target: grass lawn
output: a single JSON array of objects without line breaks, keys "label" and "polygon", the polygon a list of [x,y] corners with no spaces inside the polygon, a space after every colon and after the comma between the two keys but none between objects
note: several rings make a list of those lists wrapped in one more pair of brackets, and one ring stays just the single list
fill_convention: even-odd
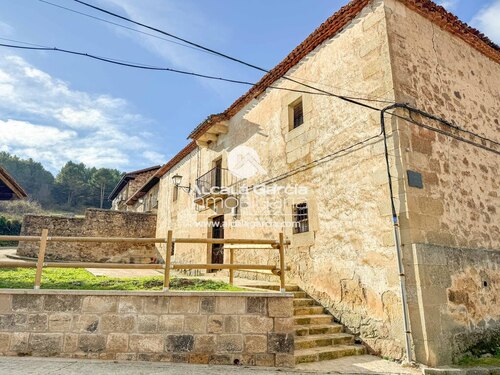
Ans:
[{"label": "grass lawn", "polygon": [[483,358],[482,357],[466,356],[460,359],[458,363],[459,366],[467,367],[486,366],[500,366],[500,349],[497,349],[496,354],[491,357]]},{"label": "grass lawn", "polygon": [[[128,278],[117,278],[102,276],[96,276],[84,269],[69,269],[48,268],[43,270],[41,286],[42,289],[61,289],[84,290],[124,290],[147,291],[161,291],[163,287],[163,276],[140,277]],[[172,278],[170,286],[171,290],[186,291],[245,291],[243,289],[218,281],[200,279],[184,278]],[[14,288],[33,289],[35,273],[35,269],[16,268],[6,269],[0,269],[0,288]]]}]

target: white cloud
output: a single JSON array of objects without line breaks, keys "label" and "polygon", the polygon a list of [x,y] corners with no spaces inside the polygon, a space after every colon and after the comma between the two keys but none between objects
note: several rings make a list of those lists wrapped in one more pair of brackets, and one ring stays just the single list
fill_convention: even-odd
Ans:
[{"label": "white cloud", "polygon": [[470,23],[474,27],[478,29],[496,43],[500,43],[500,0],[495,0],[490,4],[479,11],[473,18]]},{"label": "white cloud", "polygon": [[55,172],[67,161],[83,162],[89,166],[118,168],[126,170],[149,166],[153,158],[156,163],[166,160],[163,155],[151,149],[151,134],[143,129],[144,124],[148,124],[148,120],[133,112],[126,100],[106,95],[92,94],[72,89],[69,84],[54,77],[36,68],[20,57],[10,55],[0,56],[0,150],[6,150],[21,157],[31,157]]},{"label": "white cloud", "polygon": [[0,21],[0,33],[5,36],[6,35],[10,35],[14,32],[14,28],[10,25],[4,22]]},{"label": "white cloud", "polygon": [[456,8],[459,2],[458,0],[440,0],[442,1],[437,1],[437,4],[444,7],[444,8],[448,10],[452,10]]}]

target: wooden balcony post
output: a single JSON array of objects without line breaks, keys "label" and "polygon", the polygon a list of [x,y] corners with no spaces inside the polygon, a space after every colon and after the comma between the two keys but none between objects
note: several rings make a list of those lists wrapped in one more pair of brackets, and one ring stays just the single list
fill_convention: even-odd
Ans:
[{"label": "wooden balcony post", "polygon": [[40,242],[40,246],[38,256],[36,271],[34,285],[34,289],[40,289],[42,273],[45,255],[47,243],[48,235],[48,229],[43,229],[41,235]]},{"label": "wooden balcony post", "polygon": [[171,258],[171,254],[173,241],[172,236],[172,230],[169,230],[167,234],[167,246],[165,258],[164,279],[164,284],[163,291],[166,292],[169,290],[170,284],[170,280]]},{"label": "wooden balcony post", "polygon": [[279,246],[280,276],[280,289],[281,293],[285,293],[285,256],[284,245],[285,247],[284,240],[284,236],[283,232],[279,232]]},{"label": "wooden balcony post", "polygon": [[[234,269],[229,269],[229,281],[230,285],[234,285]],[[230,257],[229,262],[231,265],[234,264],[234,249],[232,248],[230,248]]]}]

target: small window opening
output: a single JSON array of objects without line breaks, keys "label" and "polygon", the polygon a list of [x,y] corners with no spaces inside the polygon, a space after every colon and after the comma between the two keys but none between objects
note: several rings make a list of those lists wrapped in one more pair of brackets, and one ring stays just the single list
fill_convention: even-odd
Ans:
[{"label": "small window opening", "polygon": [[301,99],[293,104],[292,105],[292,112],[293,118],[292,129],[294,129],[298,127],[304,123],[303,104]]},{"label": "small window opening", "polygon": [[293,205],[293,233],[295,234],[307,232],[309,231],[308,212],[308,208],[307,203],[301,203]]}]

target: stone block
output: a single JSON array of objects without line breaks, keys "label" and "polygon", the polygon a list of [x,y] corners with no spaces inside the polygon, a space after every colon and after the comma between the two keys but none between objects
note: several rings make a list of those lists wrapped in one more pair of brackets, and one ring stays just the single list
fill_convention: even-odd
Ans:
[{"label": "stone block", "polygon": [[170,333],[179,333],[183,331],[184,321],[184,315],[161,315],[159,318],[159,329],[158,327],[159,332]]},{"label": "stone block", "polygon": [[166,351],[171,352],[189,352],[193,351],[194,345],[195,340],[193,335],[189,335],[167,335],[165,341],[165,347]]},{"label": "stone block", "polygon": [[268,333],[268,353],[284,353],[293,354],[294,350],[294,334],[276,333]]},{"label": "stone block", "polygon": [[275,356],[275,367],[284,368],[293,368],[295,365],[295,356],[292,354],[285,354],[277,353]]},{"label": "stone block", "polygon": [[10,338],[10,334],[8,333],[0,333],[0,353],[4,353],[8,351],[9,349]]},{"label": "stone block", "polygon": [[48,318],[48,327],[49,331],[56,332],[67,332],[71,331],[72,324],[73,320],[73,315],[69,313],[53,313]]},{"label": "stone block", "polygon": [[289,333],[293,332],[294,328],[294,323],[293,318],[275,318],[274,321],[274,332],[281,333]]},{"label": "stone block", "polygon": [[26,326],[27,330],[32,331],[47,331],[48,327],[48,318],[47,314],[29,314],[28,316],[27,314]]},{"label": "stone block", "polygon": [[73,330],[77,332],[81,332],[90,333],[95,332],[99,327],[99,316],[91,314],[92,315],[85,314],[81,315],[73,316]]},{"label": "stone block", "polygon": [[54,355],[58,354],[62,351],[63,347],[63,334],[59,333],[31,333],[29,340],[29,347],[30,351],[34,352]]},{"label": "stone block", "polygon": [[267,298],[261,297],[248,297],[247,300],[246,309],[246,313],[253,314],[266,315],[267,313],[267,301],[266,303]]},{"label": "stone block", "polygon": [[129,347],[131,351],[136,352],[153,352],[158,353],[163,352],[164,346],[164,340],[162,335],[146,334],[132,334],[129,338]]},{"label": "stone block", "polygon": [[224,314],[226,315],[231,314],[244,314],[246,310],[246,297],[216,297],[216,314]]},{"label": "stone block", "polygon": [[12,295],[12,312],[37,312],[42,311],[44,303],[44,296],[38,295],[31,295],[28,294],[24,295]]},{"label": "stone block", "polygon": [[118,312],[121,314],[135,314],[142,313],[143,311],[143,298],[141,297],[135,296],[131,296],[129,297],[120,297],[118,305]]},{"label": "stone block", "polygon": [[240,316],[240,329],[242,333],[267,333],[273,331],[273,320],[272,318],[257,316]]},{"label": "stone block", "polygon": [[187,296],[185,297],[172,297],[170,301],[169,312],[173,314],[193,314],[199,312],[200,297],[194,296]]},{"label": "stone block", "polygon": [[209,362],[209,354],[195,353],[189,355],[189,363],[194,364],[208,364]]},{"label": "stone block", "polygon": [[213,313],[215,312],[216,298],[214,297],[202,297],[201,299],[200,312],[208,314]]},{"label": "stone block", "polygon": [[169,297],[151,296],[147,296],[149,297],[144,297],[143,305],[143,309],[144,313],[149,314],[168,314]]},{"label": "stone block", "polygon": [[275,362],[275,355],[273,354],[265,353],[261,353],[259,354],[255,354],[254,356],[255,364],[256,366],[269,367],[273,367]]},{"label": "stone block", "polygon": [[189,361],[189,354],[185,353],[166,353],[171,355],[171,362],[176,363],[188,363]]},{"label": "stone block", "polygon": [[205,316],[186,316],[184,322],[184,332],[192,334],[197,333],[206,333],[207,329],[207,317]]},{"label": "stone block", "polygon": [[81,306],[82,296],[74,295],[46,295],[44,299],[44,305],[43,307],[45,311],[66,312],[75,312],[80,310]]},{"label": "stone block", "polygon": [[118,361],[135,361],[137,358],[137,354],[135,353],[118,353],[115,355],[115,359]]},{"label": "stone block", "polygon": [[239,321],[238,316],[224,316],[224,330],[223,328],[224,333],[238,333],[239,331]]},{"label": "stone block", "polygon": [[106,335],[86,334],[81,334],[78,338],[78,349],[86,353],[100,353],[106,349]]},{"label": "stone block", "polygon": [[216,336],[214,335],[196,335],[195,338],[194,347],[194,351],[200,353],[211,353],[215,352],[216,348]]},{"label": "stone block", "polygon": [[12,314],[0,315],[0,331],[20,331],[28,329],[26,326],[27,320],[27,315],[22,313],[18,314]]},{"label": "stone block", "polygon": [[138,332],[143,333],[153,333],[157,331],[158,329],[158,320],[159,320],[157,315],[140,315],[138,316],[137,317],[137,328]]},{"label": "stone block", "polygon": [[83,298],[82,309],[83,312],[92,313],[110,313],[117,312],[118,306],[117,298],[108,296],[87,296]]},{"label": "stone block", "polygon": [[293,298],[268,298],[268,313],[269,317],[289,317],[293,316]]},{"label": "stone block", "polygon": [[64,335],[63,344],[63,352],[70,353],[77,351],[78,347],[78,334],[70,333]]},{"label": "stone block", "polygon": [[102,332],[132,332],[135,330],[137,323],[135,315],[128,315],[112,314],[107,315],[103,315],[101,319],[100,328]]},{"label": "stone block", "polygon": [[209,356],[209,364],[214,365],[232,365],[233,363],[232,357],[229,355],[217,354],[213,354]]},{"label": "stone block", "polygon": [[243,351],[243,335],[237,334],[224,334],[217,337],[217,352],[222,352],[235,353]]},{"label": "stone block", "polygon": [[208,317],[207,326],[207,332],[210,333],[220,333],[224,331],[224,317],[220,315],[212,315]]},{"label": "stone block", "polygon": [[0,295],[0,314],[7,314],[12,313],[12,296],[10,295]]},{"label": "stone block", "polygon": [[129,336],[127,333],[111,333],[107,336],[106,347],[106,351],[113,352],[128,352]]},{"label": "stone block", "polygon": [[267,351],[267,335],[246,335],[245,338],[245,343],[244,347],[246,353],[263,353]]},{"label": "stone block", "polygon": [[14,352],[21,353],[28,353],[29,351],[29,338],[30,334],[25,332],[15,332],[11,334],[10,339],[10,350]]}]

